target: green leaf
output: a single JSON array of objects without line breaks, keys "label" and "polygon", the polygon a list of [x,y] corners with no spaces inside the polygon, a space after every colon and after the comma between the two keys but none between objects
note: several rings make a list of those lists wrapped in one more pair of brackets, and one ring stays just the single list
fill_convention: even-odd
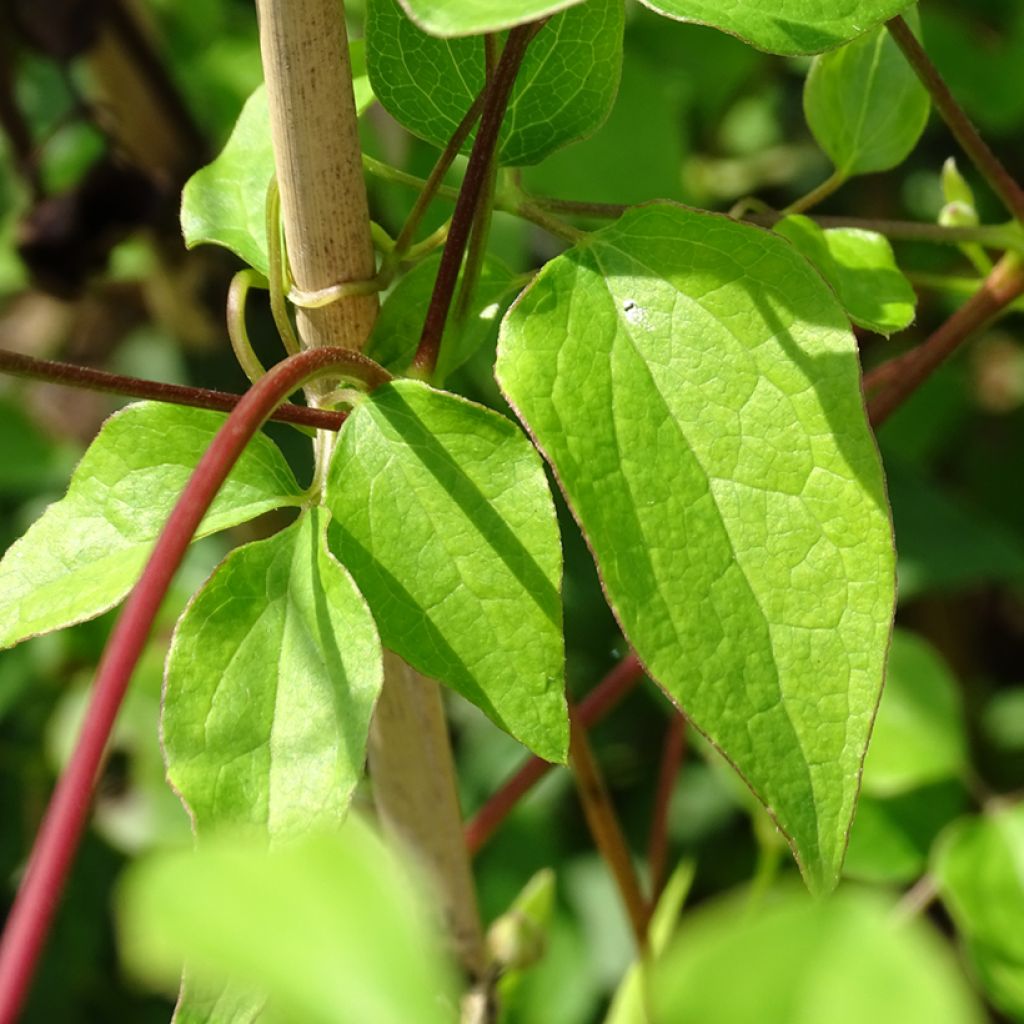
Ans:
[{"label": "green leaf", "polygon": [[1019,804],[987,815],[963,819],[949,828],[934,851],[932,868],[941,896],[959,931],[967,941],[969,952],[982,981],[996,1005],[1016,1019],[1024,1018],[1024,931],[1021,927],[1024,910],[1024,805]]},{"label": "green leaf", "polygon": [[[186,183],[182,193],[181,226],[186,246],[190,249],[201,244],[218,244],[228,249],[265,276],[269,268],[266,220],[266,201],[268,186],[275,173],[275,167],[265,86],[259,85],[248,98],[224,148],[213,162],[197,171]],[[354,40],[349,46],[357,113],[361,114],[373,103],[374,97],[366,71],[365,49],[362,40]]]},{"label": "green leaf", "polygon": [[899,555],[899,599],[905,603],[923,594],[957,592],[990,582],[1024,581],[1024,546],[1018,536],[981,508],[975,507],[957,495],[934,485],[905,459],[887,454],[885,461]]},{"label": "green leaf", "polygon": [[[417,265],[402,277],[383,303],[367,347],[367,355],[396,374],[407,370],[418,345],[420,333],[436,279],[440,258],[439,253]],[[454,314],[447,320],[434,379],[441,383],[496,335],[501,316],[519,290],[520,278],[514,274],[497,258],[486,256],[465,318],[458,324]]]},{"label": "green leaf", "polygon": [[864,765],[862,790],[876,796],[892,796],[932,782],[962,777],[968,766],[967,746],[963,710],[957,683],[946,664],[930,644],[910,632],[895,630],[892,640],[886,682]]},{"label": "green leaf", "polygon": [[506,316],[500,337],[497,375],[503,390],[551,462],[593,550],[609,599],[628,639],[651,674],[735,765],[789,838],[809,884],[816,892],[830,888],[838,877],[872,718],[881,685],[894,597],[892,539],[878,455],[864,415],[856,346],[842,310],[820,276],[780,237],[722,217],[661,204],[635,209],[547,265]]},{"label": "green leaf", "polygon": [[[499,138],[499,161],[507,165],[533,164],[560,147],[590,134],[604,122],[614,101],[621,70],[624,13],[621,0],[590,0],[553,17],[530,45],[514,87]],[[403,13],[396,0],[369,0],[367,11],[368,66],[373,87],[386,109],[411,132],[439,146],[444,146],[485,84],[485,49],[480,39],[437,39],[420,31]],[[468,151],[473,134],[463,148]]]},{"label": "green leaf", "polygon": [[[119,603],[140,575],[150,551],[189,476],[224,421],[224,414],[147,402],[132,405],[109,418],[75,470],[66,497],[51,506],[7,552],[0,564],[0,649],[27,638],[92,618]],[[237,525],[276,507],[300,505],[304,495],[278,449],[265,435],[257,435],[236,465],[196,533],[197,538]]]},{"label": "green leaf", "polygon": [[938,834],[970,805],[966,790],[956,782],[945,781],[924,786],[896,796],[879,798],[861,792],[843,871],[844,877],[870,883],[895,885],[912,883],[924,873],[930,849]]},{"label": "green leaf", "polygon": [[477,35],[509,28],[548,16],[577,4],[581,0],[401,0],[403,9],[425,32],[442,37]]},{"label": "green leaf", "polygon": [[328,534],[332,550],[350,571],[374,613],[384,644],[420,671],[451,686],[483,710],[497,724],[547,760],[565,761],[568,738],[560,593],[562,563],[555,512],[540,459],[520,431],[504,417],[461,398],[410,380],[381,387],[355,408],[341,430],[328,479],[327,503],[334,517]]},{"label": "green leaf", "polygon": [[354,583],[325,547],[326,513],[313,508],[281,533],[232,551],[190,603],[177,626],[167,660],[162,728],[168,778],[190,810],[199,832],[222,825],[252,826],[273,840],[341,823],[363,768],[370,717],[382,680],[382,655],[373,620]]},{"label": "green leaf", "polygon": [[307,1022],[311,1024],[453,1024],[457,1018],[451,974],[436,952],[440,945],[420,908],[416,891],[382,843],[358,819],[351,819],[338,836],[312,836],[271,853],[235,839],[216,839],[194,854],[184,852],[149,858],[131,867],[121,885],[118,902],[122,956],[137,974],[162,985],[175,979],[185,958],[198,982],[211,987],[230,979],[245,987],[259,986],[270,995],[267,1020]]},{"label": "green leaf", "polygon": [[885,237],[875,232],[850,228],[822,229],[810,218],[800,215],[785,217],[773,229],[788,239],[819,271],[834,290],[853,322],[864,328],[886,336],[904,329],[912,323],[915,315],[916,295],[910,283],[898,268],[891,245]]},{"label": "green leaf", "polygon": [[[804,113],[811,131],[840,174],[845,177],[888,170],[900,164],[914,148],[926,125],[930,110],[929,95],[895,42],[883,27],[836,51],[816,58],[808,75],[804,91]],[[916,16],[909,21],[916,27]]]},{"label": "green leaf", "polygon": [[702,1024],[864,1024],[865,1020],[881,1024],[979,1024],[986,1019],[949,950],[929,924],[918,919],[895,925],[888,903],[867,892],[845,890],[823,903],[793,891],[780,893],[756,911],[745,895],[687,916],[678,940],[664,959],[653,993],[657,1021],[698,1021]]},{"label": "green leaf", "polygon": [[648,7],[656,12],[678,20],[708,25],[740,37],[760,49],[777,54],[812,54],[835,48],[895,15],[908,6],[907,0],[780,0],[768,3],[763,0],[640,0]]}]

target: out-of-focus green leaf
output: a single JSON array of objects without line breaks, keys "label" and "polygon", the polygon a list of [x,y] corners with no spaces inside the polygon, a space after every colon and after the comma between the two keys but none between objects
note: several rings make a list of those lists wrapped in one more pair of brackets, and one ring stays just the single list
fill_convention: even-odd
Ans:
[{"label": "out-of-focus green leaf", "polygon": [[806,216],[788,216],[774,226],[774,230],[785,237],[818,269],[833,288],[854,323],[886,336],[904,329],[913,322],[917,297],[911,284],[898,268],[891,245],[885,237],[875,232],[848,228],[822,229]]},{"label": "out-of-focus green leaf", "polygon": [[[73,474],[66,497],[50,506],[28,532],[11,546],[0,563],[0,649],[33,636],[92,618],[119,602],[137,579],[152,547],[189,476],[226,418],[220,413],[148,402],[131,405],[108,419]],[[300,505],[304,496],[278,448],[262,433],[248,445],[195,534],[198,538],[246,521],[273,508]]]},{"label": "out-of-focus green leaf", "polygon": [[333,518],[328,534],[332,550],[352,574],[374,614],[384,644],[423,673],[449,685],[486,712],[493,721],[547,760],[565,761],[569,730],[564,697],[564,662],[560,592],[562,562],[555,513],[541,461],[525,437],[508,419],[466,400],[413,381],[399,381],[381,388],[356,406],[340,433],[328,480],[327,503]]},{"label": "out-of-focus green leaf", "polygon": [[[607,117],[618,87],[622,58],[623,10],[621,0],[589,0],[554,16],[530,44],[515,84],[499,136],[498,151],[500,163],[513,165],[534,164],[554,150],[592,133]],[[368,60],[372,86],[386,109],[411,132],[439,146],[445,145],[485,84],[485,51],[480,39],[437,39],[422,32],[404,15],[397,0],[370,0],[367,13]],[[462,147],[468,151],[476,131]]]},{"label": "out-of-focus green leaf", "polygon": [[900,164],[914,148],[927,122],[930,110],[929,96],[894,40],[884,28],[880,28],[835,51],[816,58],[807,79],[804,94],[804,111],[809,126],[819,144],[833,162],[838,173],[845,177],[887,170]]},{"label": "out-of-focus green leaf", "polygon": [[235,549],[196,595],[178,622],[167,661],[162,731],[169,780],[189,808],[200,835],[220,826],[252,827],[273,842],[341,823],[354,788],[363,773],[369,720],[382,680],[381,648],[370,613],[350,577],[325,548],[326,512],[314,509],[274,537]]},{"label": "out-of-focus green leaf", "polygon": [[661,204],[635,209],[548,264],[513,306],[502,325],[497,374],[503,390],[548,457],[590,544],[610,600],[628,639],[652,675],[736,766],[788,836],[811,888],[827,891],[838,878],[862,760],[881,682],[893,600],[892,542],[877,451],[865,421],[856,348],[845,315],[821,277],[782,238],[728,219]]},{"label": "out-of-focus green leaf", "polygon": [[1024,579],[1024,545],[1010,532],[983,512],[973,508],[930,483],[900,459],[888,458],[886,462],[888,489],[892,506],[898,554],[899,598],[904,602],[927,593],[956,592],[986,583]]},{"label": "out-of-focus green leaf", "polygon": [[863,793],[859,799],[843,869],[845,878],[876,884],[900,885],[914,882],[924,873],[932,844],[941,831],[969,807],[969,798],[963,786],[952,782],[940,782],[887,798],[878,798]]},{"label": "out-of-focus green leaf", "polygon": [[175,980],[185,959],[199,983],[220,984],[227,980],[266,990],[270,1000],[267,1019],[325,1024],[454,1024],[457,1018],[451,974],[439,956],[439,941],[420,910],[418,894],[382,843],[359,820],[351,819],[338,836],[311,837],[269,854],[258,845],[224,838],[207,843],[201,851],[154,856],[133,866],[123,881],[118,899],[122,955],[135,973],[159,985]]},{"label": "out-of-focus green leaf", "polygon": [[967,767],[967,746],[963,709],[957,682],[937,652],[922,638],[903,630],[896,630],[892,638],[886,680],[863,771],[862,792],[875,796],[891,796],[931,783],[962,776]]},{"label": "out-of-focus green leaf", "polygon": [[896,924],[886,901],[866,892],[844,890],[827,901],[817,902],[804,895],[785,891],[768,896],[762,909],[753,912],[743,896],[687,916],[675,944],[669,950],[655,976],[654,1000],[656,1020],[727,1024],[891,1024],[978,1024],[986,1018],[956,964],[937,934],[922,920]]},{"label": "out-of-focus green leaf", "polygon": [[1018,804],[986,815],[964,819],[950,827],[934,851],[932,868],[943,901],[964,938],[979,975],[995,1005],[1017,1020],[1024,1020],[1024,921],[1024,805]]}]

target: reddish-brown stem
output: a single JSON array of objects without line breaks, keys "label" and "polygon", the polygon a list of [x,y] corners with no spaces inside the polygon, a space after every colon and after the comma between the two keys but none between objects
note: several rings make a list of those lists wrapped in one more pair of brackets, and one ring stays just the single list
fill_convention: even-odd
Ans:
[{"label": "reddish-brown stem", "polygon": [[[219,411],[229,412],[236,407],[244,396],[226,392],[145,380],[67,363],[43,360],[0,349],[0,373],[95,391]],[[346,413],[304,407],[284,403],[271,414],[270,419],[295,425],[338,431],[346,418]]]},{"label": "reddish-brown stem", "polygon": [[585,727],[580,720],[574,706],[570,702],[570,762],[585,817],[596,846],[607,864],[622,898],[631,926],[638,951],[646,950],[649,918],[648,903],[643,896],[633,862],[606,785],[588,741]]},{"label": "reddish-brown stem", "polygon": [[660,896],[667,876],[668,850],[668,816],[673,790],[686,750],[685,718],[680,713],[673,713],[667,729],[663,747],[648,844],[648,859],[651,881],[651,904],[652,912]]},{"label": "reddish-brown stem", "polygon": [[883,364],[864,376],[864,391],[869,396],[868,407],[869,418],[873,426],[878,427],[922,384],[925,379],[968,338],[1024,293],[1024,265],[1016,255],[1007,254],[996,266],[976,293],[923,343],[899,357]]},{"label": "reddish-brown stem", "polygon": [[413,365],[418,373],[429,377],[436,366],[441,340],[480,196],[485,186],[491,160],[497,144],[499,132],[518,71],[529,43],[538,29],[537,23],[516,27],[510,32],[493,78],[487,89],[479,127],[453,214],[451,226],[443,252]]},{"label": "reddish-brown stem", "polygon": [[[528,759],[487,801],[465,828],[465,839],[471,856],[475,856],[494,834],[516,804],[555,766],[551,763],[535,756]],[[643,668],[634,654],[630,653],[618,663],[582,701],[576,710],[578,720],[584,728],[589,728],[605,717],[639,681],[643,676]]]},{"label": "reddish-brown stem", "polygon": [[486,92],[482,91],[476,98],[453,133],[430,173],[395,243],[395,252],[400,255],[404,255],[413,243],[416,231],[430,203],[435,197],[444,178],[476,123],[480,118]]},{"label": "reddish-brown stem", "polygon": [[902,16],[898,16],[887,23],[887,28],[929,93],[936,108],[965,152],[1017,221],[1024,223],[1024,192],[971,123],[926,52]]},{"label": "reddish-brown stem", "polygon": [[141,577],[129,597],[101,659],[87,713],[72,757],[58,782],[33,847],[28,866],[0,941],[0,1024],[12,1024],[22,1006],[90,810],[90,802],[110,733],[132,674],[145,645],[156,614],[195,531],[219,489],[252,437],[286,396],[314,378],[330,373],[353,371],[353,352],[324,346],[304,352],[277,364],[242,398],[201,459],[167,521]]}]

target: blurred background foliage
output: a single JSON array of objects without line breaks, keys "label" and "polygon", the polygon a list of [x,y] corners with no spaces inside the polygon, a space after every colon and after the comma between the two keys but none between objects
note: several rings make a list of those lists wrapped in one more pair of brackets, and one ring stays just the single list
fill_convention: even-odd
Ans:
[{"label": "blurred background foliage", "polygon": [[[57,4],[7,3],[0,19],[0,347],[163,380],[241,391],[245,385],[221,327],[232,258],[215,249],[184,253],[176,223],[181,183],[221,147],[247,95],[261,79],[254,11],[250,0],[151,0],[113,5],[66,0]],[[1009,315],[934,376],[880,432],[896,526],[901,597],[890,679],[845,870],[850,879],[896,893],[925,875],[936,838],[954,820],[1024,786],[1024,360],[1018,313]],[[525,187],[555,197],[610,202],[669,198],[724,211],[751,193],[778,209],[820,182],[830,170],[803,122],[801,91],[809,60],[768,57],[719,32],[662,20],[629,1],[624,72],[617,104],[600,132],[524,171]],[[147,994],[119,969],[109,912],[111,887],[127,860],[144,850],[189,843],[188,821],[164,782],[156,737],[162,655],[175,616],[229,546],[277,528],[286,520],[274,516],[194,548],[121,718],[94,819],[25,1021],[166,1021],[170,1002]],[[524,799],[476,861],[483,909],[488,920],[502,913],[537,869],[555,867],[558,892],[546,957],[507,991],[505,1019],[513,1024],[587,1024],[601,1019],[633,953],[628,928],[610,879],[594,851],[566,772],[555,771]],[[9,901],[55,774],[65,757],[110,620],[105,618],[24,645],[0,657],[0,900]],[[1024,173],[1024,6],[999,0],[925,0],[921,14],[926,46],[962,103],[1013,172]],[[693,736],[668,812],[671,859],[693,861],[690,907],[756,879],[766,887],[796,871],[762,813],[700,740]],[[73,463],[117,402],[105,396],[0,378],[0,541],[6,546],[62,491]],[[646,680],[592,735],[630,841],[638,855],[645,850],[669,706]],[[935,221],[943,202],[938,172],[955,145],[934,116],[920,145],[899,170],[853,179],[819,209],[822,213]],[[579,697],[626,652],[578,531],[564,513],[569,686]],[[945,279],[974,275],[956,248],[896,243],[900,264],[920,290],[917,324],[892,340],[862,334],[863,362],[870,367],[919,341],[964,299]],[[463,701],[450,702],[465,809],[471,815],[519,763],[522,751]],[[378,105],[362,121],[365,151],[421,176],[429,172],[437,151],[402,131]],[[547,234],[500,213],[494,219],[493,249],[515,271],[528,271],[555,253]],[[396,234],[415,193],[370,179],[372,217]],[[451,386],[485,402],[498,403],[486,350],[456,374]],[[1024,1020],[1019,961],[1015,988],[1002,976],[986,990],[1012,1019]],[[257,305],[250,322],[255,345],[267,361],[276,359],[270,312]],[[298,434],[272,430],[305,479],[307,447]],[[986,223],[1005,215],[961,159]],[[361,3],[348,3],[352,36],[361,36]],[[953,921],[938,904],[929,913],[949,933]],[[431,228],[449,214],[438,202]]]}]

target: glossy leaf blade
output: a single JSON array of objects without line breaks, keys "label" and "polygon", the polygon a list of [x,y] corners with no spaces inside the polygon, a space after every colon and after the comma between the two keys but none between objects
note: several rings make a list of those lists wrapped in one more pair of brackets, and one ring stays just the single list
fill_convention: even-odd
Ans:
[{"label": "glossy leaf blade", "polygon": [[783,239],[725,218],[665,204],[637,209],[547,265],[502,323],[497,372],[499,384],[549,459],[591,546],[612,607],[640,659],[687,715],[733,762],[788,836],[811,888],[828,890],[838,877],[871,721],[879,698],[894,599],[892,538],[878,455],[865,419],[856,346],[842,311],[826,284]]},{"label": "glossy leaf blade", "polygon": [[326,513],[313,509],[275,536],[234,550],[195,597],[179,621],[167,660],[162,730],[169,779],[189,808],[199,833],[221,826],[252,827],[272,841],[340,824],[363,769],[369,721],[382,681],[382,653],[372,617],[352,580],[325,548]]},{"label": "glossy leaf blade", "polygon": [[[162,527],[193,469],[226,418],[222,414],[159,403],[138,403],[110,416],[73,473],[66,497],[52,505],[6,553],[0,565],[0,647],[8,647],[27,638],[92,618],[119,602],[135,582]],[[197,538],[236,525],[277,507],[299,505],[304,496],[279,450],[265,435],[257,435],[236,465],[196,534]]]},{"label": "glossy leaf blade", "polygon": [[509,28],[548,16],[578,4],[582,0],[401,0],[402,6],[410,18],[426,32],[436,36],[451,37],[483,34]]},{"label": "glossy leaf blade", "polygon": [[[621,70],[624,15],[621,0],[591,0],[554,16],[530,44],[514,87],[499,138],[499,161],[511,165],[534,164],[559,147],[590,134],[604,122],[614,101]],[[411,132],[439,146],[444,146],[485,84],[485,56],[481,39],[438,39],[424,33],[406,17],[396,0],[369,0],[367,15],[368,65],[373,88],[387,110]],[[472,133],[464,147],[467,152],[474,137]]]},{"label": "glossy leaf blade", "polygon": [[727,1024],[756,1021],[762,1024],[860,1024],[866,1021],[906,1024],[980,1024],[986,1017],[950,951],[928,923],[916,919],[895,925],[891,906],[875,894],[850,889],[826,901],[815,902],[804,894],[782,891],[753,909],[745,899],[734,899],[689,916],[655,976],[654,1003],[658,1020]]},{"label": "glossy leaf blade", "polygon": [[905,329],[913,322],[917,297],[911,284],[898,268],[891,245],[885,237],[875,232],[849,228],[822,229],[807,216],[788,216],[776,225],[774,230],[785,237],[818,269],[833,288],[853,322],[864,328],[886,336]]},{"label": "glossy leaf blade", "polygon": [[338,835],[309,837],[269,854],[257,845],[219,838],[195,853],[179,852],[151,857],[132,866],[120,889],[118,903],[122,956],[140,976],[161,984],[175,978],[183,958],[204,986],[214,987],[230,980],[243,987],[261,986],[270,997],[266,1019],[324,1024],[454,1024],[457,1017],[451,972],[438,953],[439,943],[421,907],[418,893],[387,849],[366,825],[352,818]]},{"label": "glossy leaf blade", "polygon": [[327,500],[333,519],[329,533],[331,549],[352,574],[372,610],[385,645],[420,671],[451,686],[486,712],[497,724],[547,760],[565,761],[569,732],[563,690],[564,662],[560,592],[562,561],[555,512],[540,459],[521,432],[504,417],[458,397],[409,380],[382,387],[356,407],[342,429],[329,474]]},{"label": "glossy leaf blade", "polygon": [[811,131],[840,174],[847,176],[884,171],[900,164],[914,148],[926,125],[930,110],[930,98],[898,46],[883,27],[839,49],[816,58],[806,80],[804,95],[804,112]]},{"label": "glossy leaf blade", "polygon": [[820,53],[837,47],[897,14],[908,6],[907,0],[776,0],[770,4],[762,0],[641,0],[644,5],[659,13],[678,20],[711,26],[741,38],[758,48],[769,52],[788,55]]},{"label": "glossy leaf blade", "polygon": [[[260,85],[248,98],[224,148],[215,160],[192,175],[182,192],[181,225],[187,248],[207,243],[224,246],[265,276],[268,272],[266,209],[267,190],[275,170],[265,86]],[[363,113],[374,100],[367,73],[364,43],[358,39],[349,45],[357,113]]]}]

